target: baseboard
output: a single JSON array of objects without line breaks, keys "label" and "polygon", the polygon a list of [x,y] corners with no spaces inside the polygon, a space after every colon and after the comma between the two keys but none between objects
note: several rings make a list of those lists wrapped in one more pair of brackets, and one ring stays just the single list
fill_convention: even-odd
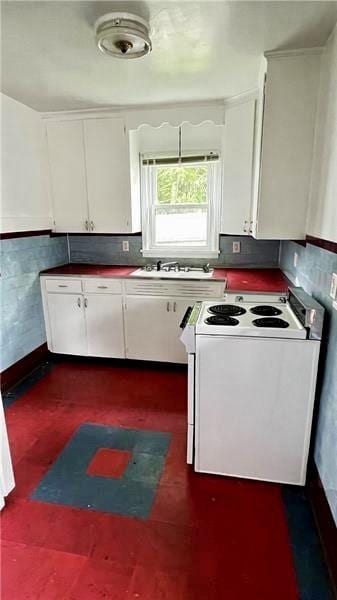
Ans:
[{"label": "baseboard", "polygon": [[2,372],[0,376],[1,380],[1,391],[5,392],[18,383],[48,358],[49,354],[46,342]]},{"label": "baseboard", "polygon": [[313,465],[311,472],[307,488],[310,501],[321,541],[334,592],[337,599],[337,529],[331,512],[317,468]]},{"label": "baseboard", "polygon": [[48,355],[53,357],[53,362],[56,363],[59,361],[77,362],[81,363],[96,364],[112,367],[123,368],[133,368],[141,370],[143,369],[164,370],[174,370],[183,372],[187,371],[187,363],[160,362],[147,360],[123,358],[113,358],[93,356],[74,355],[57,353],[51,353]]}]

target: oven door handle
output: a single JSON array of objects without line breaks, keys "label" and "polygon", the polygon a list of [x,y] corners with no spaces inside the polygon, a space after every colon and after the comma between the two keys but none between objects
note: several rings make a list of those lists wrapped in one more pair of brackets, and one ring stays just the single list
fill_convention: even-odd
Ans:
[{"label": "oven door handle", "polygon": [[184,329],[188,321],[192,311],[193,306],[189,306],[186,310],[182,320],[180,324],[180,328],[183,329]]}]

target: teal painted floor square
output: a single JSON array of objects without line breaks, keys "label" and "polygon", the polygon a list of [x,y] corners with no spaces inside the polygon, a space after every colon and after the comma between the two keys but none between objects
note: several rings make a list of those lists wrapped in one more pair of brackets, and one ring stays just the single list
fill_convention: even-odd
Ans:
[{"label": "teal painted floor square", "polygon": [[[149,516],[163,468],[171,437],[169,433],[112,427],[94,424],[83,424],[77,430],[62,452],[43,478],[32,494],[31,498],[49,503],[67,505],[77,508],[113,513],[145,519]],[[88,466],[99,448],[107,448],[131,451],[132,456],[121,478],[90,475],[86,473]]]}]

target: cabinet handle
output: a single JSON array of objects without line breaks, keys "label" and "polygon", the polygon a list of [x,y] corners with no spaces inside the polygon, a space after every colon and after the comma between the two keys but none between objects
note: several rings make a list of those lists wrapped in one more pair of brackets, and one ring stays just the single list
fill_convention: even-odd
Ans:
[{"label": "cabinet handle", "polygon": [[108,289],[108,286],[104,285],[98,285],[97,288],[100,289]]},{"label": "cabinet handle", "polygon": [[58,287],[61,288],[66,288],[69,286],[66,284],[58,284]]},{"label": "cabinet handle", "polygon": [[86,297],[84,300],[84,307],[87,308],[88,304],[88,300]]},{"label": "cabinet handle", "polygon": [[78,297],[77,302],[78,307],[81,307],[81,299],[82,298]]},{"label": "cabinet handle", "polygon": [[89,222],[87,219],[85,222],[85,228],[88,232],[89,230]]},{"label": "cabinet handle", "polygon": [[95,227],[94,223],[91,219],[90,224],[91,231],[93,231]]},{"label": "cabinet handle", "polygon": [[173,307],[173,311],[176,312],[176,305],[177,307],[176,302],[174,302]]},{"label": "cabinet handle", "polygon": [[171,311],[170,310],[170,304],[168,301],[166,307],[167,312]]}]

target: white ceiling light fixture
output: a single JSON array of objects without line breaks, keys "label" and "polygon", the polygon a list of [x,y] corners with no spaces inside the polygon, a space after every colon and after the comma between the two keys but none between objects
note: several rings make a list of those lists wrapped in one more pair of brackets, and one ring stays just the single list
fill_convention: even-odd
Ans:
[{"label": "white ceiling light fixture", "polygon": [[106,14],[98,19],[95,24],[96,42],[100,50],[105,54],[119,58],[129,59],[142,57],[149,53],[152,49],[152,45],[150,37],[150,26],[144,19],[131,13],[115,12]]}]

